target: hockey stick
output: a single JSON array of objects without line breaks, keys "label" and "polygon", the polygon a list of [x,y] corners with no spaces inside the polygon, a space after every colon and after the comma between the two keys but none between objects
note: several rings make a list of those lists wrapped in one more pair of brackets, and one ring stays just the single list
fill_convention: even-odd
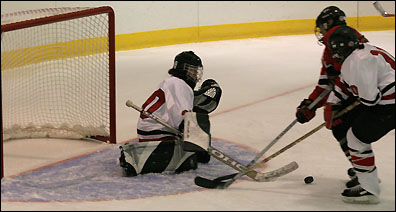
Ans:
[{"label": "hockey stick", "polygon": [[[249,171],[246,175],[254,180],[263,182],[264,181],[268,181],[272,178],[281,176],[297,169],[298,165],[295,163],[291,163],[281,170],[275,170],[271,172],[262,173],[254,171],[255,170]],[[219,150],[211,146],[208,149],[208,153],[220,161],[233,168],[240,171],[246,168],[245,166],[237,161],[231,157],[225,154]],[[142,108],[134,104],[131,100],[127,100],[126,105],[133,108],[139,112],[151,118],[169,129],[173,132],[182,137],[183,137],[183,133],[177,129],[168,124],[168,123],[148,112],[143,110]]]},{"label": "hockey stick", "polygon": [[390,14],[386,12],[378,1],[375,1],[373,4],[376,9],[381,15],[381,16],[386,17],[393,17],[396,15],[394,14]]},{"label": "hockey stick", "polygon": [[[244,175],[248,172],[254,169],[255,168],[251,169],[251,168],[270,148],[287,132],[299,121],[295,118],[292,123],[287,126],[276,138],[272,141],[259,153],[256,156],[253,160],[249,162],[246,169],[243,170],[238,173],[225,176],[221,177],[222,179],[228,176],[229,177],[233,176],[232,177],[232,179],[225,184],[222,185],[222,188],[226,188],[235,181],[239,178]],[[320,102],[333,88],[333,86],[329,86],[308,106],[309,111],[310,110]]]},{"label": "hockey stick", "polygon": [[[240,172],[240,173],[228,175],[216,178],[217,179],[211,180],[200,177],[195,180],[199,182],[197,183],[196,181],[196,184],[206,188],[217,188],[224,189],[229,187],[232,183],[236,181],[238,175],[243,172]],[[270,156],[259,162],[253,165],[248,167],[244,172],[247,172],[251,171],[267,162],[295,145],[316,132],[326,125],[326,122],[323,123],[304,135],[283,148]],[[336,114],[335,118],[340,116],[346,113],[351,110],[355,107],[361,103],[358,101],[356,101]],[[222,182],[222,180],[227,179],[228,179],[232,176],[234,177],[230,180],[226,182]]]},{"label": "hockey stick", "polygon": [[[292,123],[288,125],[285,129],[258,154],[256,156],[246,167],[241,164],[243,168],[237,169],[240,173],[232,174],[228,175],[217,178],[213,181],[220,181],[232,178],[238,178],[245,174],[250,173],[248,176],[258,181],[267,181],[272,178],[267,175],[266,176],[262,175],[258,177],[257,175],[253,176],[250,172],[254,170],[247,171],[246,172],[247,168],[257,162],[258,159],[268,151],[270,147],[271,147],[288,131],[298,122],[296,118]],[[294,161],[285,166],[271,172],[267,172],[266,174],[271,173],[272,176],[276,176],[278,177],[289,173],[294,170],[298,168],[298,164]],[[333,86],[329,86],[308,106],[309,111],[320,102],[319,101],[323,99],[333,88]],[[199,176],[195,177],[195,183],[202,187],[206,187],[199,184],[206,179]],[[234,168],[236,167],[230,166]],[[240,174],[240,176],[237,175]]]},{"label": "hockey stick", "polygon": [[[277,177],[279,177],[289,173],[297,169],[298,168],[298,164],[297,163],[293,161],[285,166],[272,171],[266,172],[263,173],[254,171],[249,171],[246,175],[256,181],[263,182],[270,181]],[[209,154],[232,168],[233,168],[238,171],[241,171],[246,169],[247,167],[244,165],[240,163],[231,157],[210,146],[208,149]],[[215,179],[218,181],[225,180],[227,179]],[[198,186],[200,182],[195,181]],[[205,186],[200,186],[203,187]]]}]

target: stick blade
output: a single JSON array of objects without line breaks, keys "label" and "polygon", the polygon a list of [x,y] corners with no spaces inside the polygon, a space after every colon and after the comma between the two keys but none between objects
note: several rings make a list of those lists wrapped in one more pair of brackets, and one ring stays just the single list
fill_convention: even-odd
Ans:
[{"label": "stick blade", "polygon": [[225,183],[224,182],[216,181],[208,179],[198,176],[196,178],[195,176],[194,183],[197,185],[204,188],[213,189],[222,187]]},{"label": "stick blade", "polygon": [[297,162],[294,161],[282,167],[272,171],[264,173],[258,173],[257,177],[256,178],[257,181],[262,182],[272,181],[277,178],[285,175],[295,170],[299,167],[297,163]]}]

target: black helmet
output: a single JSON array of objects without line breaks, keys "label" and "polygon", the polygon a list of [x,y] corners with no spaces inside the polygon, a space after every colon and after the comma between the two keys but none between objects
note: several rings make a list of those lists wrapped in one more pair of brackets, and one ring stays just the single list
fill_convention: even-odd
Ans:
[{"label": "black helmet", "polygon": [[183,79],[193,90],[195,86],[201,79],[202,77],[202,71],[203,67],[201,59],[192,51],[183,51],[175,57],[173,66],[169,71],[168,73],[176,77]]},{"label": "black helmet", "polygon": [[329,47],[334,58],[341,60],[341,62],[345,60],[345,58],[349,56],[356,48],[361,48],[363,47],[359,40],[358,36],[356,32],[353,28],[346,26],[341,26],[331,33],[328,40],[328,47]]},{"label": "black helmet", "polygon": [[322,10],[322,11],[318,16],[316,20],[315,31],[315,35],[321,43],[325,33],[330,29],[335,26],[342,25],[346,25],[346,16],[344,12],[342,10],[335,6],[329,6]]}]

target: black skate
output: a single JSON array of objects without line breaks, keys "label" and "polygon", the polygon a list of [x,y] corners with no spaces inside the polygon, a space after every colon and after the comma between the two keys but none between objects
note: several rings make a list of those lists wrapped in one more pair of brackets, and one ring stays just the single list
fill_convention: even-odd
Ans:
[{"label": "black skate", "polygon": [[342,196],[343,201],[348,203],[367,204],[377,204],[380,202],[378,197],[371,193],[366,190],[359,185],[352,188],[346,189],[343,191]]},{"label": "black skate", "polygon": [[[352,179],[350,180],[346,183],[346,187],[348,188],[352,188],[358,185],[360,185],[359,180],[358,182],[358,178],[356,175],[350,178]],[[378,182],[381,183],[381,181],[382,180],[378,179]]]},{"label": "black skate", "polygon": [[352,188],[358,185],[360,185],[359,181],[358,180],[357,176],[351,177],[351,181],[350,179],[346,184],[347,189],[348,188]]}]

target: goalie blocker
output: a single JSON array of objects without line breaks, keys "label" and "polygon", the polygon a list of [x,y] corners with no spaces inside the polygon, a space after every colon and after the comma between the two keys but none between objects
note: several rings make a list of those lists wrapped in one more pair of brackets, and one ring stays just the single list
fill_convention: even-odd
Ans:
[{"label": "goalie blocker", "polygon": [[208,162],[209,154],[206,152],[210,144],[211,137],[210,132],[210,124],[208,114],[204,113],[186,112],[184,119],[184,140],[170,140],[146,142],[130,142],[120,146],[121,156],[119,159],[119,163],[123,170],[123,176],[135,176],[139,174],[152,173],[166,173],[164,174],[180,173],[184,171],[193,170],[197,168],[200,161]]}]

